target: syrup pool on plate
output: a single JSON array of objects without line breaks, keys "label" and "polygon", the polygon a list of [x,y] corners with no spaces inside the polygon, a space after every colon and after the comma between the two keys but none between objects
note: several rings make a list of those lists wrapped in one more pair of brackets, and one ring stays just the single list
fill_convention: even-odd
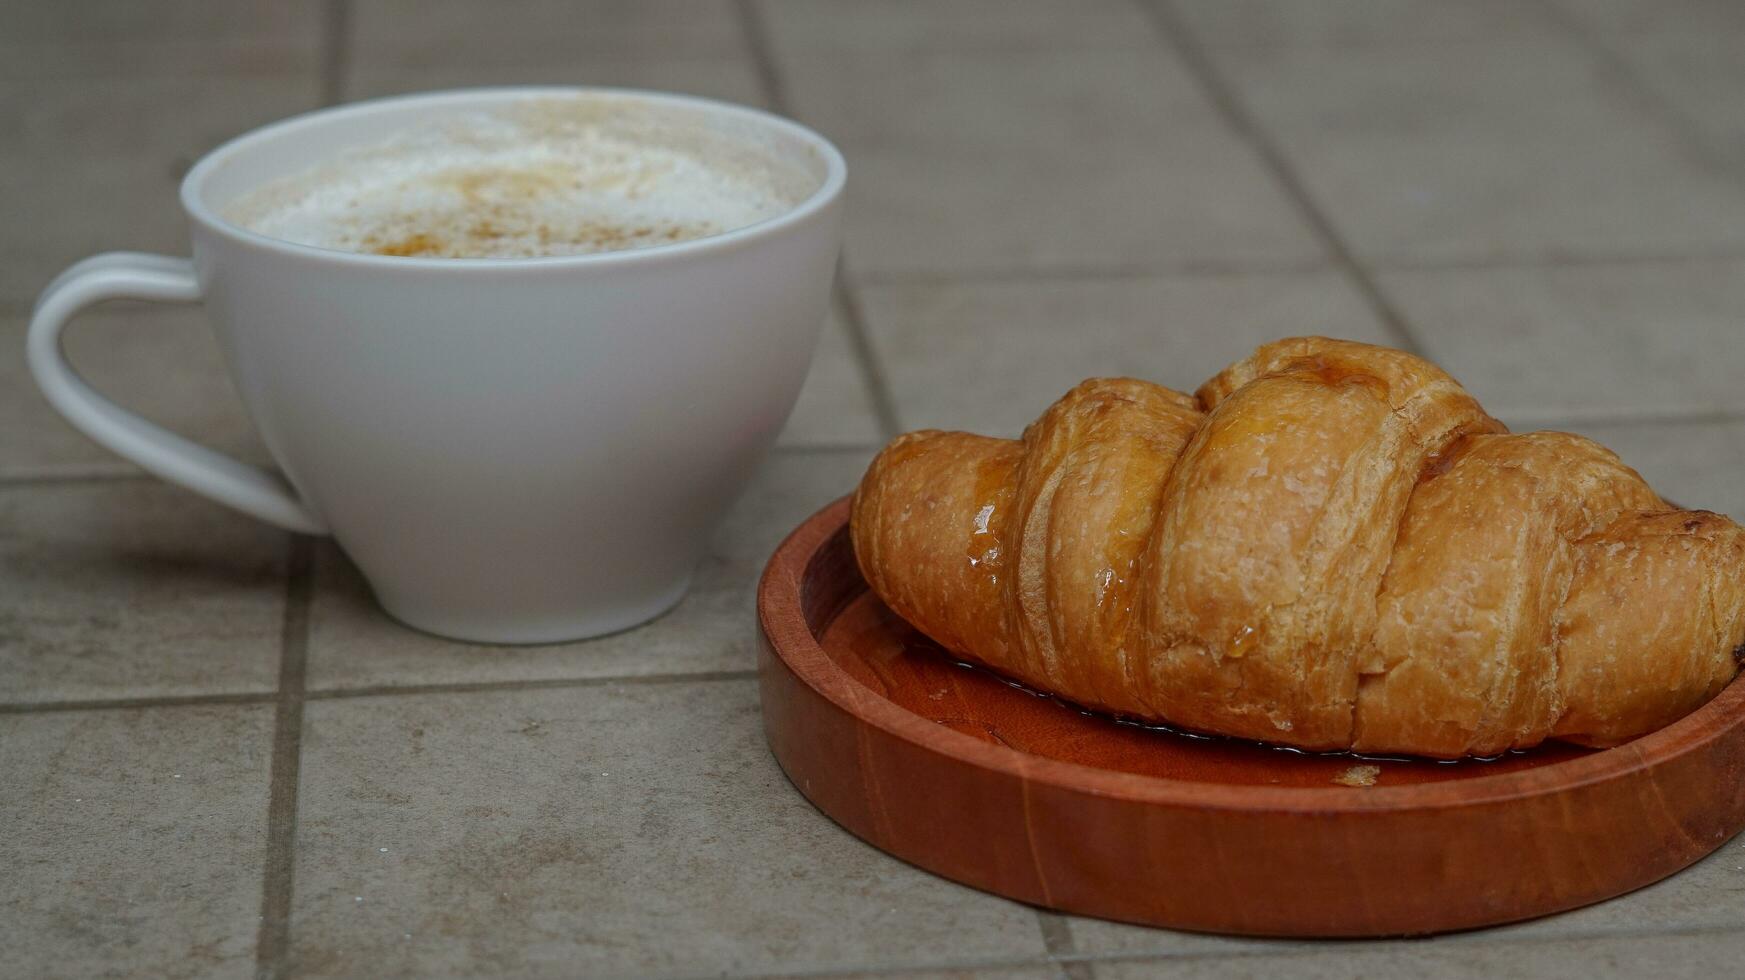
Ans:
[{"label": "syrup pool on plate", "polygon": [[967,735],[1033,755],[1100,768],[1170,779],[1252,785],[1361,788],[1448,780],[1523,770],[1580,757],[1594,750],[1557,742],[1491,759],[1438,760],[1365,756],[1349,752],[1318,753],[1178,730],[1168,726],[1123,720],[1092,712],[959,660],[902,620],[868,590],[849,603],[824,631],[821,646],[852,677],[910,712]]}]

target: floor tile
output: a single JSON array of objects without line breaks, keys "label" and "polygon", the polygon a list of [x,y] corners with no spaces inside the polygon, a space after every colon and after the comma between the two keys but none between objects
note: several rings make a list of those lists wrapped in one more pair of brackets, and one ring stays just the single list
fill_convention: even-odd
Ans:
[{"label": "floor tile", "polygon": [[518,0],[484,5],[468,0],[352,0],[350,30],[352,63],[404,67],[451,67],[463,70],[486,65],[586,64],[594,56],[667,58],[706,56],[738,57],[746,53],[743,30],[728,0]]},{"label": "floor tile", "polygon": [[[116,304],[80,317],[64,335],[71,362],[89,383],[116,403],[210,447],[259,463],[268,459],[235,392],[204,315],[195,309]],[[24,363],[28,320],[24,314],[0,315],[0,477],[133,471],[133,466],[78,432],[49,405]]]},{"label": "floor tile", "polygon": [[1444,270],[1382,274],[1379,282],[1413,326],[1428,354],[1462,381],[1498,417],[1613,417],[1745,409],[1745,347],[1738,343],[1740,310],[1745,308],[1745,260],[1613,263],[1552,268]]},{"label": "floor tile", "polygon": [[1635,78],[1691,129],[1709,150],[1745,176],[1745,117],[1737,110],[1741,94],[1745,92],[1745,59],[1739,55],[1745,47],[1745,6],[1728,0],[1687,0],[1683,2],[1564,2],[1559,5],[1580,32],[1588,33],[1597,45],[1622,57]]},{"label": "floor tile", "polygon": [[[1278,940],[1207,934],[1134,925],[1090,918],[1071,917],[1069,926],[1077,953],[1092,957],[1115,956],[1227,956],[1275,953],[1301,949],[1306,945],[1300,941]],[[1101,979],[1103,968],[1099,966],[1097,976]]]},{"label": "floor tile", "polygon": [[292,968],[296,976],[513,974],[521,976],[750,974],[946,963],[1042,955],[1041,938],[1031,909],[947,883],[861,844],[817,812],[787,783],[763,744],[755,683],[750,680],[320,701],[307,706],[299,818]]},{"label": "floor tile", "polygon": [[6,221],[0,225],[0,311],[16,312],[26,307],[55,274],[75,260],[103,250],[134,249],[187,255],[188,236],[176,192],[186,168],[211,148],[251,128],[314,107],[318,84],[311,73],[220,76],[78,77],[35,80],[21,85],[0,85],[0,131],[9,135],[0,145],[0,199],[7,202]]},{"label": "floor tile", "polygon": [[1599,59],[1570,40],[1349,48],[1229,48],[1215,54],[1249,108],[1280,144],[1313,197],[1359,254],[1377,263],[1434,263],[1729,252],[1745,249],[1745,184],[1688,151],[1675,128]]},{"label": "floor tile", "polygon": [[778,543],[805,517],[854,488],[872,454],[871,449],[839,452],[777,452],[763,467],[754,482],[730,513],[687,596],[675,609],[645,626],[591,641],[532,647],[492,647],[459,643],[417,633],[393,622],[375,605],[356,570],[333,547],[325,545],[318,551],[308,657],[308,687],[313,690],[416,684],[510,681],[751,669],[754,665],[754,592],[758,575]]},{"label": "floor tile", "polygon": [[876,276],[1233,264],[1298,265],[1319,261],[1318,249],[1296,213],[1261,167],[1204,100],[1195,84],[1161,47],[1097,50],[1039,50],[1019,57],[987,52],[839,52],[827,55],[779,53],[788,90],[800,117],[837,141],[850,160],[848,254],[854,270]]},{"label": "floor tile", "polygon": [[[685,604],[654,624],[591,643],[514,650],[449,644],[392,625],[333,546],[318,545],[292,963],[301,976],[826,974],[979,980],[1148,976],[1732,976],[1745,950],[1738,928],[1745,840],[1658,885],[1598,906],[1517,926],[1417,942],[1295,943],[1213,937],[1069,918],[1075,961],[1046,964],[1034,911],[940,881],[858,843],[803,802],[766,754],[752,681],[657,678],[535,690],[331,698],[336,689],[743,670],[751,665],[752,586],[770,550],[801,517],[854,485],[871,451],[818,451],[882,438],[848,335],[832,321],[776,455],[728,521]],[[1745,256],[1745,5],[1732,0],[1555,0],[1563,20],[1511,0],[1154,0],[1174,7],[1363,259],[1429,350],[1513,426],[1570,428],[1610,445],[1672,500],[1745,518],[1745,396],[1736,393],[1745,259],[1598,263],[1616,257]],[[1188,389],[1259,342],[1307,331],[1389,340],[1145,15],[1144,0],[755,0],[794,110],[839,141],[851,158],[850,248],[873,348],[903,422],[1014,434],[1070,385],[1091,374],[1131,373]],[[350,10],[345,97],[512,82],[645,86],[759,104],[763,94],[733,0],[159,0],[0,5],[0,352],[0,573],[0,703],[271,691],[277,679],[287,537],[147,479],[81,483],[66,477],[131,471],[55,417],[23,368],[24,312],[40,286],[71,259],[113,247],[187,252],[174,186],[191,161],[232,134],[313,106],[330,12]],[[0,975],[248,976],[254,972],[273,707],[0,713],[0,930]],[[263,458],[197,312],[117,308],[89,315],[68,336],[74,360],[100,391],[216,448]]]},{"label": "floor tile", "polygon": [[759,4],[776,48],[791,54],[846,50],[916,51],[921,50],[1019,50],[1042,47],[1057,50],[1076,47],[1098,48],[1153,44],[1153,28],[1138,4],[1125,0],[1092,0],[1064,4],[1054,0],[764,0]]},{"label": "floor tile", "polygon": [[1331,46],[1387,45],[1497,40],[1514,37],[1550,35],[1556,24],[1531,5],[1511,0],[1318,0],[1312,4],[1288,0],[1175,0],[1174,6],[1195,38],[1206,45]]},{"label": "floor tile", "polygon": [[1467,978],[1532,977],[1536,980],[1590,980],[1595,977],[1626,977],[1707,978],[1732,973],[1745,949],[1745,939],[1736,934],[1717,933],[1692,936],[1657,936],[1557,942],[1473,942],[1466,937],[1363,943],[1328,943],[1308,953],[1169,961],[1096,964],[1097,980],[1134,980],[1158,976],[1162,969],[1172,978],[1232,980],[1269,980],[1283,976],[1303,980],[1330,980],[1357,977]]},{"label": "floor tile", "polygon": [[874,351],[883,368],[903,428],[949,428],[1014,437],[1048,405],[1085,377],[1129,375],[1189,391],[1260,344],[1285,336],[1316,333],[1378,343],[1391,342],[1356,293],[1332,272],[1297,274],[1012,282],[878,287],[863,290]]},{"label": "floor tile", "polygon": [[276,685],[283,614],[285,535],[179,490],[145,478],[86,484],[30,484],[0,486],[0,701],[26,702],[272,691]]},{"label": "floor tile", "polygon": [[1745,28],[1726,33],[1653,34],[1621,40],[1617,46],[1645,85],[1679,114],[1713,153],[1736,173],[1745,175],[1745,115],[1739,111],[1740,98],[1745,94]]},{"label": "floor tile", "polygon": [[810,371],[778,444],[784,446],[823,446],[876,445],[884,441],[875,409],[863,372],[856,362],[847,328],[834,305],[816,350]]},{"label": "floor tile", "polygon": [[1640,36],[1648,34],[1685,33],[1723,33],[1745,29],[1745,8],[1733,0],[1549,0],[1567,15],[1608,36]]},{"label": "floor tile", "polygon": [[[1048,963],[1031,966],[966,966],[957,970],[905,970],[895,976],[907,980],[1062,980],[1061,967]],[[830,973],[831,980],[871,980],[892,977],[892,973],[874,969],[865,973]]]},{"label": "floor tile", "polygon": [[493,85],[576,85],[637,88],[697,95],[760,107],[764,101],[755,72],[746,60],[735,58],[692,58],[682,59],[590,57],[583,59],[545,63],[480,64],[467,62],[421,67],[408,67],[367,61],[354,64],[348,72],[343,90],[347,100],[452,88]]},{"label": "floor tile", "polygon": [[262,889],[268,761],[272,736],[271,705],[185,707],[122,711],[80,711],[0,716],[0,814],[0,943],[7,975],[32,978],[150,976],[173,978],[252,977]]},{"label": "floor tile", "polygon": [[158,0],[146,5],[133,0],[80,0],[76,3],[11,3],[0,5],[0,79],[12,78],[28,82],[56,76],[81,75],[101,76],[180,75],[216,72],[316,71],[324,25],[325,0]]}]

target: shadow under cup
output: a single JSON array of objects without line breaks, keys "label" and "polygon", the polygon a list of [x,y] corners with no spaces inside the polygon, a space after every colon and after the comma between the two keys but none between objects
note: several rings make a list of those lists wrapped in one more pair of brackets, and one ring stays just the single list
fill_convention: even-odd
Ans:
[{"label": "shadow under cup", "polygon": [[[622,91],[538,88],[458,91],[391,99],[315,113],[256,131],[214,151],[191,171],[182,187],[199,287],[242,399],[284,476],[286,491],[316,529],[218,493],[164,466],[148,468],[286,527],[329,531],[356,563],[390,614],[424,631],[473,641],[523,643],[579,639],[628,627],[658,614],[680,599],[718,521],[773,442],[795,401],[825,316],[838,247],[844,162],[828,141],[795,123],[751,109],[688,97]],[[809,197],[776,218],[717,235],[644,249],[528,259],[406,258],[332,251],[262,237],[219,216],[241,194],[443,115],[554,99],[597,100],[755,141],[816,178]]]}]

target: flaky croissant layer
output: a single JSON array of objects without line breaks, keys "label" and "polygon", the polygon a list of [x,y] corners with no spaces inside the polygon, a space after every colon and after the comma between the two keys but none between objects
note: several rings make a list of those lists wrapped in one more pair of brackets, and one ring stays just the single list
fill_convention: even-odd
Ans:
[{"label": "flaky croissant layer", "polygon": [[1554,432],[1510,434],[1447,374],[1416,356],[1386,348],[1310,336],[1271,343],[1208,381],[1194,397],[1131,378],[1087,380],[1054,404],[1015,441],[933,430],[899,436],[875,459],[854,497],[851,534],[863,575],[889,607],[947,648],[1038,688],[1095,709],[1186,728],[1313,749],[1451,757],[1495,754],[1552,739],[1612,745],[1662,727],[1704,703],[1735,676],[1745,635],[1745,531],[1725,516],[1672,509],[1610,451],[1582,437]]}]

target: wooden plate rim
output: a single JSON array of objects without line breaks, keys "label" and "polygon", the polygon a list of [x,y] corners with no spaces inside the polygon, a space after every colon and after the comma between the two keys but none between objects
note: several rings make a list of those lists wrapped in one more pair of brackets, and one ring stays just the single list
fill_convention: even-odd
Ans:
[{"label": "wooden plate rim", "polygon": [[980,768],[1066,790],[1160,805],[1245,812],[1317,814],[1420,810],[1496,804],[1565,791],[1634,775],[1699,749],[1741,722],[1745,684],[1734,682],[1704,706],[1670,726],[1625,745],[1539,768],[1437,782],[1361,789],[1249,786],[1175,779],[1115,771],[1031,755],[934,724],[874,692],[842,670],[824,651],[806,623],[800,591],[808,566],[823,545],[847,526],[851,498],[845,496],[818,511],[790,533],[773,554],[757,587],[758,622],[776,653],[802,682],[845,712],[913,745]]}]

